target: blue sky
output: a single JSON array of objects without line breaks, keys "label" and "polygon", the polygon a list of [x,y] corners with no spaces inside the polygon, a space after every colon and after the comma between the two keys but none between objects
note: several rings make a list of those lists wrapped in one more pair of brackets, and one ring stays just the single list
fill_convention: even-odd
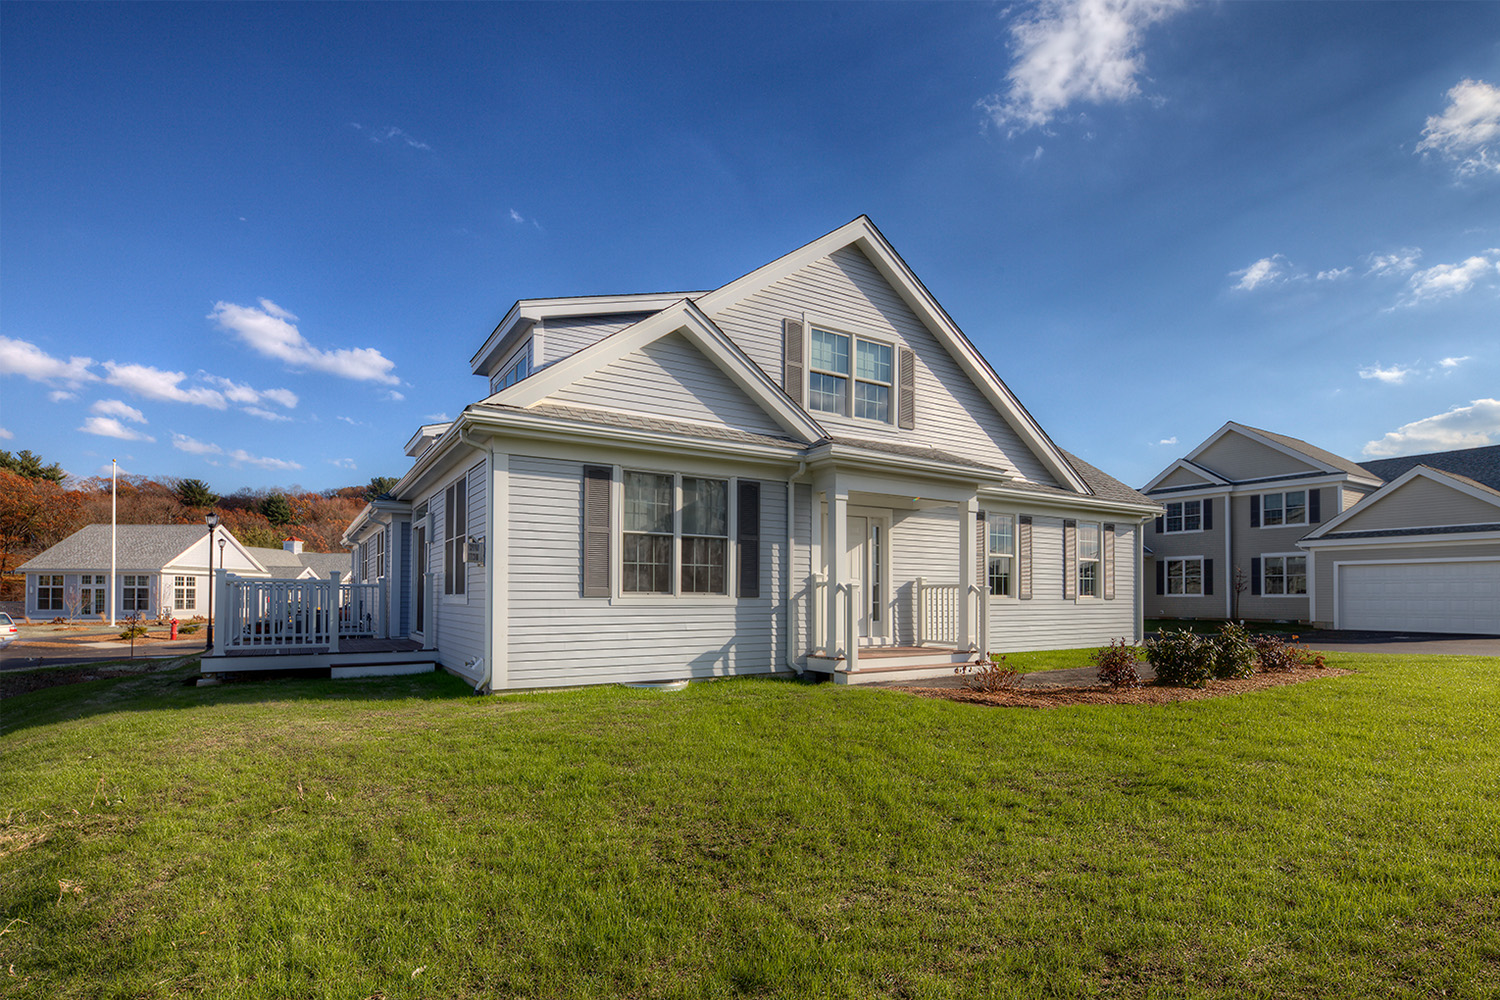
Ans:
[{"label": "blue sky", "polygon": [[486,392],[466,361],[517,297],[714,288],[864,213],[871,217],[1058,443],[1137,487],[1229,419],[1295,435],[1355,458],[1500,442],[1500,3],[1094,3],[862,5],[4,5],[0,18],[0,448],[29,448],[85,477],[117,458],[126,472],[203,478],[218,490],[297,484],[317,490],[405,472],[402,445],[419,423],[454,414]]}]

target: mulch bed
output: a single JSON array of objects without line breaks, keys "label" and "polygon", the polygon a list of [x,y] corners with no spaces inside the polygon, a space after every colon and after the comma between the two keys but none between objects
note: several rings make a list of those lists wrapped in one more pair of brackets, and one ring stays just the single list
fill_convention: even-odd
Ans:
[{"label": "mulch bed", "polygon": [[1041,686],[1029,688],[1012,688],[991,692],[909,686],[895,688],[914,695],[1001,707],[1048,708],[1070,705],[1112,704],[1132,704],[1153,705],[1222,697],[1324,678],[1349,675],[1355,671],[1341,668],[1304,666],[1286,672],[1258,673],[1249,678],[1210,681],[1205,688],[1193,689],[1161,685],[1151,682],[1135,688],[1109,688],[1101,685],[1081,686]]}]

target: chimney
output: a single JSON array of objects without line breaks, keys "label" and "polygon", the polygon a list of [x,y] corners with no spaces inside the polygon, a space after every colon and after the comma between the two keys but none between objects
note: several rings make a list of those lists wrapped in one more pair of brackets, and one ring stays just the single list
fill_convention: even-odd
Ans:
[{"label": "chimney", "polygon": [[283,544],[283,549],[292,553],[300,555],[303,550],[303,540],[295,537],[288,537]]}]

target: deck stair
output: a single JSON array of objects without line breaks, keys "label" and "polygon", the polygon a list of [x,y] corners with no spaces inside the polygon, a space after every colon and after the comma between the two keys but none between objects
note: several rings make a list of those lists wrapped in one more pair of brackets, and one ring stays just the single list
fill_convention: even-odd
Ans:
[{"label": "deck stair", "polygon": [[930,646],[895,647],[860,647],[855,670],[848,670],[844,657],[830,657],[814,653],[807,656],[807,671],[819,674],[827,674],[837,684],[863,684],[881,682],[915,681],[953,676],[956,666],[975,661],[977,652]]}]

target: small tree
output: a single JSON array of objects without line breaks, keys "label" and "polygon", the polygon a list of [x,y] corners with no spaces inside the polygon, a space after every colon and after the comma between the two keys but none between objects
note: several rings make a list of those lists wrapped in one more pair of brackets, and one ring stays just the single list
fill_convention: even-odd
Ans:
[{"label": "small tree", "polygon": [[1248,589],[1249,583],[1248,576],[1242,566],[1235,565],[1232,579],[1233,601],[1233,616],[1237,621],[1240,617],[1240,595]]},{"label": "small tree", "polygon": [[181,480],[177,486],[177,497],[184,506],[192,508],[205,508],[213,505],[220,499],[211,490],[207,483],[199,479],[194,478]]},{"label": "small tree", "polygon": [[259,505],[261,514],[274,526],[282,526],[291,523],[295,520],[295,512],[291,504],[285,495],[280,493],[272,493],[264,498]]},{"label": "small tree", "polygon": [[76,621],[82,609],[82,589],[78,583],[74,582],[66,587],[64,594],[64,610],[70,620]]}]

